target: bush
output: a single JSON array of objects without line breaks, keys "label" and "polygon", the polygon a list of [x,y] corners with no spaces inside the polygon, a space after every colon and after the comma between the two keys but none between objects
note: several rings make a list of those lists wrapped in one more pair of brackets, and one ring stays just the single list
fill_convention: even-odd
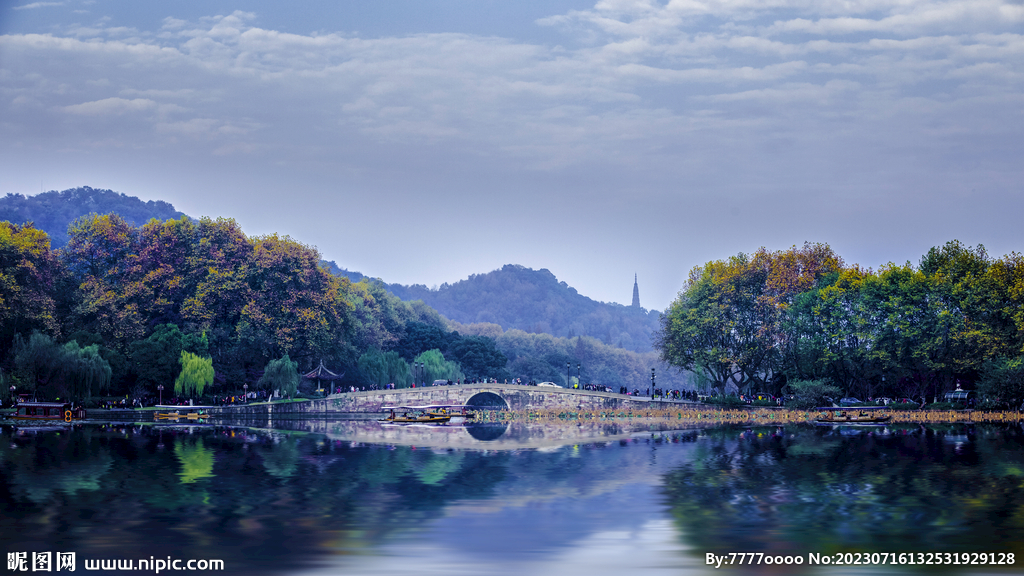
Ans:
[{"label": "bush", "polygon": [[920,406],[919,404],[911,402],[912,403],[890,403],[888,408],[895,410],[917,410]]},{"label": "bush", "polygon": [[962,409],[963,405],[959,403],[945,402],[934,402],[936,403],[927,404],[925,409],[934,410],[953,410]]},{"label": "bush", "polygon": [[772,400],[755,400],[750,404],[753,406],[778,406],[777,402]]},{"label": "bush", "polygon": [[704,402],[705,404],[714,405],[733,407],[731,406],[744,406],[745,403],[735,396],[719,396],[707,398]]}]

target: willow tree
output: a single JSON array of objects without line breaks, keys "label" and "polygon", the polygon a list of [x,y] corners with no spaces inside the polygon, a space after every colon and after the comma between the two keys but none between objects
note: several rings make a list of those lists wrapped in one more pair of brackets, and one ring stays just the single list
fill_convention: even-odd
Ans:
[{"label": "willow tree", "polygon": [[212,384],[215,374],[212,363],[212,358],[202,357],[183,350],[179,361],[182,367],[181,371],[175,382],[174,391],[176,395],[201,396],[206,386]]},{"label": "willow tree", "polygon": [[429,384],[438,379],[445,380],[457,381],[463,378],[464,376],[458,363],[446,360],[442,353],[436,349],[432,349],[419,354],[414,360],[414,362],[423,364],[423,374],[418,375],[423,383]]},{"label": "willow tree", "polygon": [[258,386],[270,390],[280,390],[281,395],[291,397],[296,393],[300,377],[297,370],[297,363],[290,360],[289,356],[286,354],[276,360],[271,360],[266,366],[263,374],[257,383]]},{"label": "willow tree", "polygon": [[25,392],[35,391],[44,397],[84,400],[109,387],[111,376],[110,364],[101,356],[97,345],[82,347],[74,340],[64,345],[56,344],[49,336],[35,332],[26,341],[17,334],[14,345],[14,365],[22,383],[18,386]]}]

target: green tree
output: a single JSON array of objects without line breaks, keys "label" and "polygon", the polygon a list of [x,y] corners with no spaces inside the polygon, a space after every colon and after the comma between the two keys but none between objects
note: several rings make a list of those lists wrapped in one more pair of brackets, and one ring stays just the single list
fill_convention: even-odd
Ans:
[{"label": "green tree", "polygon": [[773,350],[771,342],[763,339],[761,330],[767,322],[763,294],[765,283],[765,272],[753,266],[750,257],[742,253],[725,261],[710,262],[691,271],[689,279],[680,294],[663,316],[661,329],[656,336],[656,346],[665,362],[683,369],[701,372],[723,392],[730,383],[744,391],[762,373]]},{"label": "green tree", "polygon": [[978,384],[978,391],[984,398],[993,402],[1000,407],[1013,409],[1021,406],[1024,401],[1024,355],[1010,358],[1003,357],[991,360],[985,363],[983,374]]},{"label": "green tree", "polygon": [[381,386],[392,383],[398,388],[408,387],[412,382],[412,374],[408,363],[395,351],[382,352],[376,349],[371,349],[359,357],[357,365],[365,383]]},{"label": "green tree", "polygon": [[146,339],[133,342],[131,346],[132,368],[137,377],[137,381],[145,387],[153,389],[158,385],[171,383],[181,371],[181,353],[183,349],[183,340],[184,336],[175,324],[161,324]]},{"label": "green tree", "polygon": [[429,384],[436,380],[447,380],[456,381],[462,379],[464,376],[459,366],[456,362],[446,360],[440,350],[435,349],[426,351],[420,354],[414,359],[414,362],[424,363],[424,373],[420,378],[421,383]]},{"label": "green tree", "polygon": [[180,396],[200,397],[206,387],[212,384],[215,376],[212,359],[201,357],[186,351],[181,351],[180,358],[181,371],[175,381],[174,388],[175,395]]},{"label": "green tree", "polygon": [[34,332],[26,343],[19,335],[15,340],[14,363],[19,376],[19,389],[25,392],[33,392],[45,398],[69,398],[77,400],[85,400],[109,387],[111,375],[110,365],[101,356],[97,345],[82,347],[74,340],[64,345],[57,344],[48,336]]},{"label": "green tree", "polygon": [[506,368],[508,361],[506,356],[498,350],[493,339],[480,336],[465,336],[452,341],[449,350],[452,359],[459,363],[465,376],[472,379],[491,377],[501,379],[509,377]]},{"label": "green tree", "polygon": [[286,353],[280,358],[275,360],[271,360],[266,366],[263,373],[256,385],[269,391],[279,390],[282,396],[292,397],[296,393],[298,386],[300,377],[297,369],[297,363],[292,361]]},{"label": "green tree", "polygon": [[797,398],[788,404],[789,407],[799,409],[807,409],[824,406],[830,406],[842,396],[843,392],[840,388],[823,380],[795,380],[788,382],[789,389]]}]

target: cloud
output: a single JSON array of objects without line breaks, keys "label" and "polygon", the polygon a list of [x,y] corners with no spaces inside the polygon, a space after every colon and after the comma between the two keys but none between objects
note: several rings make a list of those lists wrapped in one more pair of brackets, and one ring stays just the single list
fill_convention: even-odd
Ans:
[{"label": "cloud", "polygon": [[127,99],[115,97],[72,105],[64,106],[63,111],[73,114],[93,116],[110,115],[118,115],[128,113],[147,111],[155,109],[158,105],[155,101],[147,99]]},{"label": "cloud", "polygon": [[12,7],[12,10],[24,10],[55,6],[62,6],[66,3],[62,2],[35,2],[29,4],[18,6]]},{"label": "cloud", "polygon": [[[581,41],[556,47],[464,33],[430,33],[365,38],[341,32],[298,34],[254,25],[256,15],[242,11],[190,21],[167,17],[154,32],[120,28],[101,22],[89,28],[68,28],[65,33],[10,35],[0,38],[0,48],[12,55],[7,93],[22,100],[44,102],[70,117],[132,119],[152,138],[204,142],[219,153],[328,155],[335,147],[446,145],[458,156],[501,158],[530,169],[553,170],[602,164],[653,168],[700,135],[705,150],[729,148],[742,130],[751,141],[770,141],[779,129],[828,130],[854,106],[869,118],[881,118],[910,99],[926,102],[936,115],[959,100],[984,95],[995,103],[992,115],[1009,109],[1024,73],[1024,39],[1018,30],[1019,6],[994,0],[931,2],[755,0],[601,0],[592,8],[541,19],[540,24],[563,27]],[[60,93],[52,83],[58,77],[71,79]],[[869,127],[857,137],[872,139]]]}]

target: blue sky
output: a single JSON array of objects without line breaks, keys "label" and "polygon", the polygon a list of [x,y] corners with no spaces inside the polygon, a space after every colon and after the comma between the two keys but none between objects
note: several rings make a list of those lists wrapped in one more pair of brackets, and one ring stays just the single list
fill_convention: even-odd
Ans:
[{"label": "blue sky", "polygon": [[192,216],[234,217],[251,236],[279,232],[318,247],[325,258],[391,282],[441,284],[512,263],[549,270],[590,298],[629,304],[635,271],[645,307],[664,309],[694,265],[763,247],[780,250],[805,241],[827,242],[850,263],[916,262],[927,249],[955,238],[999,255],[1024,249],[1019,224],[1024,202],[1024,6],[1019,1],[623,0],[581,1],[413,0],[269,2],[0,1],[0,193],[27,193],[86,185],[169,202]]}]

